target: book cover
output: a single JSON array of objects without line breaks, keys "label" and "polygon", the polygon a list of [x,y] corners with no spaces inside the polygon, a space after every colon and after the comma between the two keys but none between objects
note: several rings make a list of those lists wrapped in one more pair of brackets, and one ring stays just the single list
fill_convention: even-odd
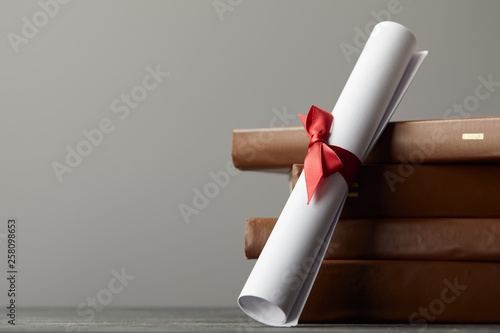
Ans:
[{"label": "book cover", "polygon": [[[364,164],[378,163],[500,163],[500,116],[490,117],[461,118],[390,122],[367,158]],[[283,127],[281,128],[239,129],[233,131],[232,152],[233,164],[240,169],[281,168],[289,168],[294,164],[303,163],[308,148],[309,140],[303,127]]]},{"label": "book cover", "polygon": [[[325,259],[368,259],[391,260],[419,260],[500,261],[500,218],[366,218],[364,219],[340,219],[337,225],[331,241],[325,255]],[[249,218],[246,223],[245,236],[245,254],[248,259],[257,259],[261,252],[278,218]]]}]

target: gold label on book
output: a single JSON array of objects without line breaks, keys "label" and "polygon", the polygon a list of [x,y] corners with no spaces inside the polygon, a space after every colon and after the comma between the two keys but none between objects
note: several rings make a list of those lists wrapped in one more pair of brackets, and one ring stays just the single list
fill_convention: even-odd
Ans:
[{"label": "gold label on book", "polygon": [[463,133],[462,135],[462,139],[465,140],[483,140],[484,138],[484,133]]},{"label": "gold label on book", "polygon": [[358,193],[356,192],[348,192],[348,195],[346,196],[351,197],[358,197]]}]

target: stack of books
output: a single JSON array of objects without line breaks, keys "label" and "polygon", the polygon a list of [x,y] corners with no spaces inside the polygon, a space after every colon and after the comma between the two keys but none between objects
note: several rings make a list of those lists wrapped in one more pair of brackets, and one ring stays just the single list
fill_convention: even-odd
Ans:
[{"label": "stack of books", "polygon": [[[300,319],[301,322],[404,322],[417,325],[450,322],[500,323],[500,180],[500,117],[471,118],[394,122],[389,124],[360,170],[357,179],[352,185],[343,210],[319,273]],[[278,168],[291,168],[291,183],[295,183],[301,172],[309,141],[304,129],[300,127],[289,128],[233,130],[232,162],[238,169],[247,170]],[[245,252],[248,259],[257,259],[278,218],[249,218],[247,222],[245,234]]]}]

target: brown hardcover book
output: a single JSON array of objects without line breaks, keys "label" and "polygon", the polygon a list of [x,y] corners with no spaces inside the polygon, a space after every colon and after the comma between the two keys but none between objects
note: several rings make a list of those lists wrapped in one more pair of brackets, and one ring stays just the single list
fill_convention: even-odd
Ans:
[{"label": "brown hardcover book", "polygon": [[[389,164],[362,165],[355,181],[352,185],[340,217],[347,218],[388,217],[451,217],[490,218],[500,217],[500,164],[425,164],[419,165]],[[302,169],[302,165],[295,165],[292,169],[292,182],[296,181]]]},{"label": "brown hardcover book", "polygon": [[500,263],[492,262],[442,261],[341,260],[324,260],[301,316],[299,322],[333,323],[393,322],[404,323],[423,328],[428,324],[437,323],[500,323],[500,289],[497,284],[500,279]]},{"label": "brown hardcover book", "polygon": [[[462,118],[393,122],[389,123],[367,159],[364,164],[377,163],[494,163],[500,162],[500,117],[478,117],[476,118]],[[281,128],[243,129],[233,130],[232,154],[233,164],[240,169],[277,168],[290,167],[294,164],[303,163],[308,147],[309,140],[303,127],[283,127]]]},{"label": "brown hardcover book", "polygon": [[[364,219],[339,219],[324,259],[345,259],[416,260],[500,261],[500,218],[381,218],[375,219],[368,218]],[[248,259],[257,259],[261,252],[278,218],[251,218],[247,220],[245,234],[245,254]]]}]

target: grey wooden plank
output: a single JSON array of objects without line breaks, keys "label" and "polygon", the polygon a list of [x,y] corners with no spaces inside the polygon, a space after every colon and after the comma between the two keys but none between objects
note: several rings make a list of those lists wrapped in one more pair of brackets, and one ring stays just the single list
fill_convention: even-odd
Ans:
[{"label": "grey wooden plank", "polygon": [[20,308],[18,310],[15,327],[7,323],[7,318],[3,316],[0,326],[0,332],[223,332],[259,333],[270,332],[290,332],[294,333],[311,332],[341,332],[364,333],[398,332],[441,333],[500,332],[500,325],[441,325],[413,326],[401,324],[392,325],[368,324],[363,325],[345,324],[323,325],[303,325],[292,328],[274,328],[262,325],[245,316],[238,308],[104,308],[102,312],[97,313],[93,321],[88,317],[78,316],[75,308]]}]

